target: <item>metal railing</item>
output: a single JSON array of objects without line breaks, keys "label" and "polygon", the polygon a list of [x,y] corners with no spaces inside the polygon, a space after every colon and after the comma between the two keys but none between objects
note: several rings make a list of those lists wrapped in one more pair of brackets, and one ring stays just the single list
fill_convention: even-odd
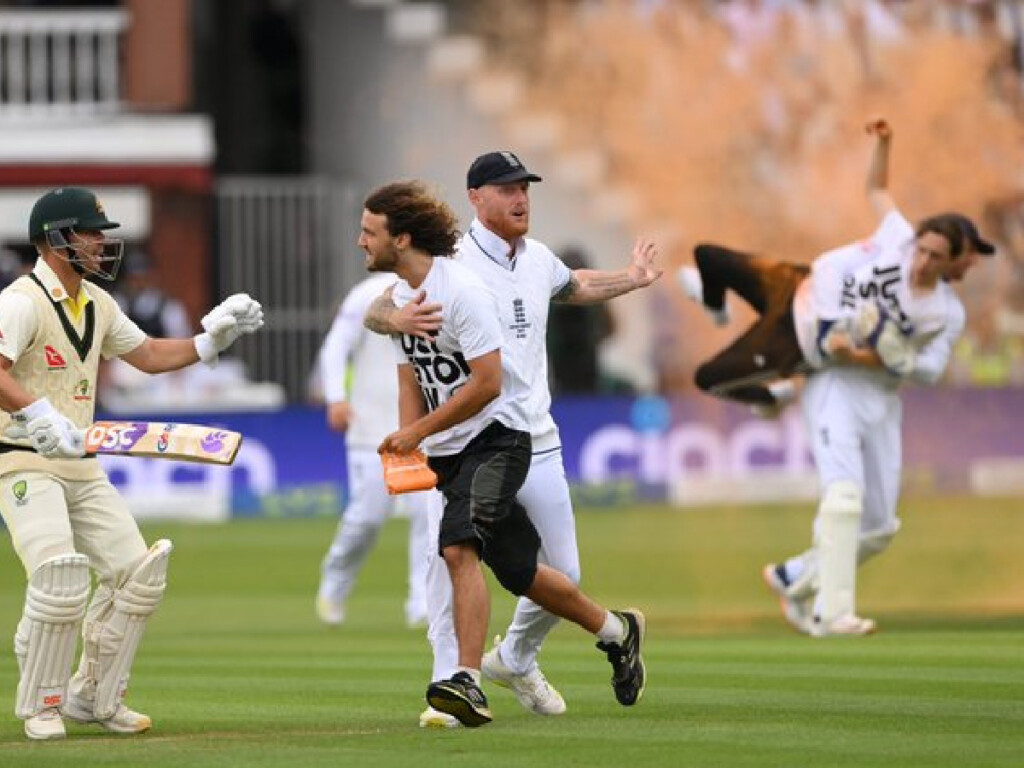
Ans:
[{"label": "metal railing", "polygon": [[308,382],[319,348],[345,290],[365,273],[354,244],[357,233],[355,192],[337,182],[315,177],[242,177],[222,177],[217,186],[217,226],[216,245],[218,298],[244,291],[261,301],[267,322],[262,332],[243,339],[234,351],[243,358],[251,377],[263,381],[282,383],[292,403],[306,400]]},{"label": "metal railing", "polygon": [[122,85],[121,42],[129,21],[129,14],[122,9],[81,10],[63,9],[22,10],[12,9],[0,10],[0,119],[33,119],[54,117],[111,114],[122,110]]}]

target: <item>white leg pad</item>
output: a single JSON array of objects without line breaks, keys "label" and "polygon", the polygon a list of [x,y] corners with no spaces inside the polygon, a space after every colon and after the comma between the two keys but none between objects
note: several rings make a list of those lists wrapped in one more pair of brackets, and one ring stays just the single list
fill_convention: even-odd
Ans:
[{"label": "white leg pad", "polygon": [[145,557],[129,578],[112,596],[112,609],[88,620],[83,631],[84,646],[80,668],[71,683],[71,693],[81,702],[92,702],[93,714],[97,720],[107,720],[115,714],[126,693],[132,665],[148,619],[155,612],[161,601],[166,588],[168,562],[173,546],[169,540],[163,539],[153,544]]},{"label": "white leg pad", "polygon": [[74,553],[45,560],[29,578],[23,616],[19,622],[14,640],[15,652],[20,667],[20,677],[16,696],[15,715],[23,720],[32,717],[44,709],[58,707],[63,704],[77,643],[78,628],[86,612],[91,583],[88,557]]},{"label": "white leg pad", "polygon": [[860,520],[863,509],[863,496],[859,485],[849,481],[840,481],[830,484],[825,490],[819,509],[816,546],[819,556],[819,576],[820,586],[819,601],[820,613],[817,618],[827,627],[836,618],[855,614],[856,572]]}]

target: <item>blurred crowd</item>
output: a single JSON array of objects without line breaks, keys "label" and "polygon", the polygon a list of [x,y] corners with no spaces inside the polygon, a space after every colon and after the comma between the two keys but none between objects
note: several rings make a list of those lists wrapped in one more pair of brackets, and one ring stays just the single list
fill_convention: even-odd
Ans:
[{"label": "blurred crowd", "polygon": [[[630,186],[642,203],[629,224],[638,231],[657,231],[667,266],[688,263],[694,243],[714,239],[753,251],[807,263],[825,249],[866,235],[873,224],[863,196],[868,144],[859,128],[868,116],[884,114],[896,128],[892,187],[911,219],[933,210],[959,210],[978,219],[1000,246],[1000,256],[963,296],[970,320],[950,376],[953,382],[980,385],[1024,384],[1024,78],[1024,2],[1007,0],[531,0],[513,5],[490,0],[479,5],[475,23],[495,61],[525,75],[524,109],[557,114],[566,126],[559,149],[594,147],[606,156],[608,173],[601,183]],[[654,363],[662,390],[687,390],[696,362],[735,331],[693,333],[701,319],[683,304],[672,281],[665,279],[653,298]]]}]

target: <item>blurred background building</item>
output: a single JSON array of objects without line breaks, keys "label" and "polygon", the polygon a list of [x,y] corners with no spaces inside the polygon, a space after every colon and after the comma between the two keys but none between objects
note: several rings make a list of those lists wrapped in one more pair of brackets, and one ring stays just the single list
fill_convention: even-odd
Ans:
[{"label": "blurred background building", "polygon": [[[95,187],[133,245],[144,250],[149,275],[193,327],[218,297],[245,290],[265,304],[265,331],[242,342],[227,372],[145,392],[111,375],[107,405],[124,409],[266,410],[305,402],[313,361],[339,298],[364,272],[355,242],[361,198],[372,186],[401,176],[432,180],[469,223],[463,179],[471,158],[488,149],[511,147],[546,181],[533,187],[532,234],[556,248],[570,242],[599,269],[624,266],[637,233],[655,237],[667,270],[686,262],[696,241],[713,240],[806,263],[825,248],[864,236],[873,224],[862,193],[869,145],[859,127],[872,114],[885,114],[895,127],[893,191],[910,218],[954,208],[977,218],[1000,246],[1000,255],[977,269],[963,289],[971,324],[950,376],[955,385],[1020,386],[1024,313],[1024,88],[1022,82],[1024,4],[1018,0],[516,0],[123,0],[119,2],[0,1],[0,279],[9,280],[27,263],[25,228],[31,202],[46,188],[70,183]],[[669,274],[654,289],[613,302],[606,313],[582,319],[552,315],[554,385],[574,394],[586,389],[690,397],[692,372],[701,358],[737,332],[712,328],[681,296]],[[586,381],[566,383],[561,349],[586,350]],[[701,419],[732,424],[710,403]],[[568,461],[583,476],[590,460],[582,454]],[[684,471],[654,471],[655,481]]]}]

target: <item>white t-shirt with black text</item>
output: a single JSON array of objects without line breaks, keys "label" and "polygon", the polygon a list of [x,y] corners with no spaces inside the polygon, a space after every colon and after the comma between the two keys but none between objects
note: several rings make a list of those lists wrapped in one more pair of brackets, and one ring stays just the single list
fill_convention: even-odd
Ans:
[{"label": "white t-shirt with black text", "polygon": [[[438,303],[443,307],[442,324],[436,336],[430,341],[406,334],[394,340],[397,363],[412,365],[428,410],[433,410],[448,401],[470,378],[469,362],[490,352],[502,349],[503,339],[493,295],[471,270],[447,257],[435,257],[430,270],[421,284],[414,289],[404,280],[397,281],[392,300],[399,308],[405,305],[421,290],[425,290],[427,303]],[[502,390],[499,396],[472,417],[424,440],[423,449],[429,456],[455,455],[491,422],[498,421],[509,428],[524,431],[529,429],[526,407],[529,391],[528,383],[511,357],[502,354]]]},{"label": "white t-shirt with black text", "polygon": [[870,238],[822,254],[813,264],[810,278],[803,283],[794,301],[793,314],[799,342],[805,358],[814,368],[826,364],[818,347],[819,321],[840,321],[855,317],[867,302],[879,302],[912,340],[919,353],[911,379],[932,384],[946,368],[955,342],[964,328],[965,314],[962,304],[948,283],[940,281],[932,291],[914,293],[910,283],[915,247],[915,232],[913,226],[899,211],[893,210],[884,217],[878,229]]}]

